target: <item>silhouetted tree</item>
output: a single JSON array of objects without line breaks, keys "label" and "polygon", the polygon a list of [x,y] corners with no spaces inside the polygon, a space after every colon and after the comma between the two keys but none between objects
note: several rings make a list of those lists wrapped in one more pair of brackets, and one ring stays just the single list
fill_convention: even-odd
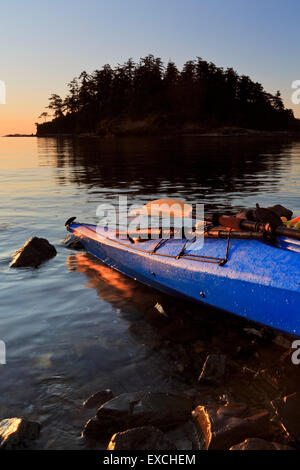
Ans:
[{"label": "silhouetted tree", "polygon": [[80,86],[79,81],[76,77],[68,84],[69,92],[64,101],[64,106],[68,114],[69,113],[75,113],[79,111],[80,107],[79,95],[80,91]]},{"label": "silhouetted tree", "polygon": [[62,98],[57,94],[52,94],[50,98],[49,99],[49,104],[47,108],[53,111],[54,113],[54,117],[57,118],[62,117],[63,115],[64,104]]},{"label": "silhouetted tree", "polygon": [[46,121],[49,116],[48,112],[42,112],[40,116],[37,118],[40,119],[44,118],[44,122],[46,122]]},{"label": "silhouetted tree", "polygon": [[[161,118],[161,122],[181,124],[187,122],[193,122],[205,126],[231,125],[261,129],[286,129],[295,122],[293,112],[285,108],[279,91],[274,95],[266,92],[261,85],[244,75],[240,76],[231,67],[225,70],[199,57],[195,60],[186,61],[181,72],[171,60],[165,68],[161,59],[149,54],[136,63],[131,59],[113,68],[108,64],[90,74],[84,71],[67,85],[69,90],[64,100],[58,94],[52,94],[47,108],[53,110],[54,118],[51,122],[45,122],[37,126],[39,134],[56,133],[98,132],[102,123],[109,120],[136,119],[145,119],[150,116]],[[40,117],[46,120],[49,113],[43,112]]]}]

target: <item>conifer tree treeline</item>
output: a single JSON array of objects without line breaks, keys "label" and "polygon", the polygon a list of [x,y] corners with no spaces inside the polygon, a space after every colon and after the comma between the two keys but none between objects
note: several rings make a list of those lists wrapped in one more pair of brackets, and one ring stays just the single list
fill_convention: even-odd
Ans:
[{"label": "conifer tree treeline", "polygon": [[148,55],[137,63],[130,59],[122,65],[113,68],[108,64],[90,74],[83,71],[78,78],[74,78],[68,85],[69,92],[64,99],[55,93],[50,96],[48,108],[53,112],[53,120],[36,125],[38,134],[65,133],[100,132],[100,123],[105,120],[116,119],[120,120],[129,119],[137,121],[151,116],[160,117],[162,121],[179,125],[193,122],[207,126],[231,125],[256,129],[276,130],[289,128],[295,120],[292,111],[284,107],[279,90],[275,95],[266,92],[261,85],[244,75],[240,76],[231,68],[225,70],[200,58],[186,62],[181,70],[171,61],[165,66],[160,58]]}]

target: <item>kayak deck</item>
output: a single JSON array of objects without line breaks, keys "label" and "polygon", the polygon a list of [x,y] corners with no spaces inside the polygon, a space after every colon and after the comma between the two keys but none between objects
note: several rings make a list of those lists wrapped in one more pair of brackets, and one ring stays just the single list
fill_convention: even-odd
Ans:
[{"label": "kayak deck", "polygon": [[299,253],[286,247],[282,248],[255,240],[244,240],[232,239],[228,250],[228,239],[209,239],[190,241],[175,239],[164,240],[160,239],[145,241],[137,244],[127,239],[117,239],[110,230],[86,224],[71,223],[68,229],[81,239],[87,250],[105,263],[123,273],[146,284],[171,294],[191,299],[198,302],[203,302],[209,305],[287,332],[300,335],[300,276]]}]

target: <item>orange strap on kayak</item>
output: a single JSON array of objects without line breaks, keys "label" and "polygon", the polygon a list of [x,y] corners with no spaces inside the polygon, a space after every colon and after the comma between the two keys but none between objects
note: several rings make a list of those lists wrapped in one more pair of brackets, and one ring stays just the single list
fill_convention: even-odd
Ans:
[{"label": "orange strap on kayak", "polygon": [[289,228],[294,229],[299,229],[300,227],[300,216],[297,217],[293,219],[288,221],[284,221],[284,225]]}]

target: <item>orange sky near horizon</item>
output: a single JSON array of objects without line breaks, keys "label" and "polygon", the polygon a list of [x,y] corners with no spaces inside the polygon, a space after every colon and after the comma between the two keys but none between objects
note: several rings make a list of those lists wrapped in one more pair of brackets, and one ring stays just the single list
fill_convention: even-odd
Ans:
[{"label": "orange sky near horizon", "polygon": [[36,132],[35,122],[43,122],[43,119],[37,119],[44,110],[48,103],[48,98],[51,93],[48,89],[52,91],[51,83],[43,84],[43,90],[33,86],[29,88],[21,82],[13,83],[8,82],[6,85],[6,104],[0,104],[0,136],[17,133],[24,134],[31,134]]}]

